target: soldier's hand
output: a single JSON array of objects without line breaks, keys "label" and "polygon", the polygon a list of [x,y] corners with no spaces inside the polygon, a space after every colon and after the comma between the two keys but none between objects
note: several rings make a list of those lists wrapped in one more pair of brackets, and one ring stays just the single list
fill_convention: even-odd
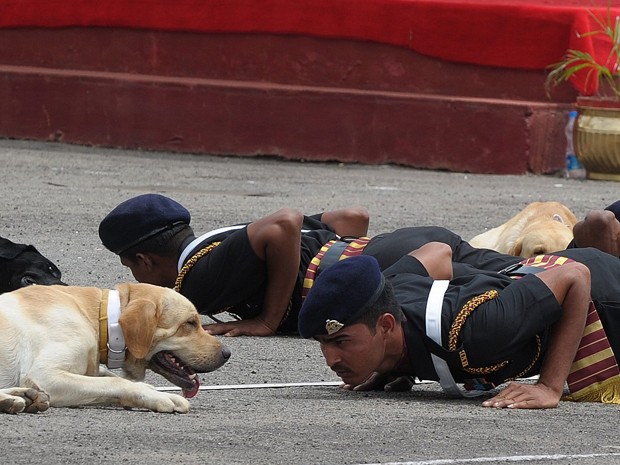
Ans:
[{"label": "soldier's hand", "polygon": [[383,374],[375,372],[368,378],[365,381],[358,385],[344,384],[340,387],[346,390],[363,391],[373,390],[396,391],[409,391],[415,383],[412,376],[398,376],[391,374]]},{"label": "soldier's hand", "polygon": [[542,383],[532,384],[524,384],[512,382],[496,396],[482,403],[483,407],[524,409],[551,408],[557,407],[562,396]]},{"label": "soldier's hand", "polygon": [[205,325],[204,328],[210,335],[221,335],[233,337],[238,336],[271,336],[276,333],[259,318],[254,319],[250,319],[238,321]]}]

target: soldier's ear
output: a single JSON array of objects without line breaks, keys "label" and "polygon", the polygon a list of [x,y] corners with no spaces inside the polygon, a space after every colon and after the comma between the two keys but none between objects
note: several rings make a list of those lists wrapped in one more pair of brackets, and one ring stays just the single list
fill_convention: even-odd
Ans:
[{"label": "soldier's ear", "polygon": [[377,322],[377,329],[385,334],[390,333],[397,329],[398,325],[396,318],[392,314],[388,313],[383,313],[379,318]]},{"label": "soldier's ear", "polygon": [[142,268],[144,268],[148,270],[152,270],[154,265],[154,263],[153,259],[151,255],[147,253],[138,252],[135,256],[135,260],[138,265]]}]

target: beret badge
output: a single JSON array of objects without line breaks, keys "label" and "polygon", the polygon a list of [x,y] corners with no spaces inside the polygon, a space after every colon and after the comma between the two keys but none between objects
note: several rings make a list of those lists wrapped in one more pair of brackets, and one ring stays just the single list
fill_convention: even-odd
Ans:
[{"label": "beret badge", "polygon": [[345,325],[336,320],[329,319],[327,320],[326,321],[325,328],[327,332],[328,335],[331,335],[335,333],[341,329],[341,328]]}]

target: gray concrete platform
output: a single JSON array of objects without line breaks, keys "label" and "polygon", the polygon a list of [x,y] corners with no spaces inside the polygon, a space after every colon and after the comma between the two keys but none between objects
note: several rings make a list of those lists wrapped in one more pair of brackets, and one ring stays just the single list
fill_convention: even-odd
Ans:
[{"label": "gray concrete platform", "polygon": [[[110,408],[51,409],[40,415],[0,416],[2,464],[158,464],[183,463],[236,464],[425,464],[522,463],[620,464],[619,406],[563,402],[558,409],[543,411],[500,411],[481,408],[478,400],[452,400],[444,396],[435,384],[424,384],[407,393],[350,393],[332,386],[255,389],[204,390],[193,400],[189,415],[169,415]],[[132,151],[118,151],[74,146],[0,140],[0,236],[33,244],[59,266],[67,283],[103,287],[133,279],[114,255],[102,248],[97,235],[98,221],[121,200],[144,192],[161,192],[185,204],[193,214],[192,224],[197,233],[240,221],[251,220],[288,205],[309,213],[352,205],[365,205],[371,212],[371,234],[403,226],[432,224],[448,227],[467,239],[506,220],[531,201],[556,200],[567,204],[580,218],[590,209],[601,208],[620,197],[620,185],[611,182],[566,180],[554,177],[478,175],[414,170],[401,167],[303,163],[256,158],[246,159]],[[225,367],[202,378],[205,386],[222,385],[337,381],[324,364],[317,343],[292,337],[226,339],[234,354]],[[169,386],[163,378],[150,374],[148,381],[158,386]]]}]

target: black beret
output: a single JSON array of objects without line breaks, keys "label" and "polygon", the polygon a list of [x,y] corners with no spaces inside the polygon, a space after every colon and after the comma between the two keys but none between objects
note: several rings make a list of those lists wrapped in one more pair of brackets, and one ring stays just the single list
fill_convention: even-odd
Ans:
[{"label": "black beret", "polygon": [[620,221],[620,200],[618,200],[605,208],[605,210],[607,210],[613,212],[617,220]]},{"label": "black beret", "polygon": [[300,311],[298,327],[300,335],[306,339],[320,335],[333,334],[348,324],[354,324],[378,299],[385,286],[385,279],[375,258],[371,256],[360,255],[339,261],[320,273],[304,301]]},{"label": "black beret", "polygon": [[174,225],[181,223],[189,224],[191,217],[189,211],[179,203],[169,198],[159,194],[143,194],[124,201],[111,211],[101,222],[99,226],[99,235],[103,245],[114,253],[119,254],[153,236],[170,228]]}]

